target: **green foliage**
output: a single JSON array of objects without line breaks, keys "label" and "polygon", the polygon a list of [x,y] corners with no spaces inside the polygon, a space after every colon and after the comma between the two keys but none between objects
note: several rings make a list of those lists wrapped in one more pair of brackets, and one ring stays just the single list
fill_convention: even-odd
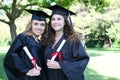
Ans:
[{"label": "green foliage", "polygon": [[[120,22],[119,9],[118,5],[119,7],[120,5],[117,3],[120,3],[120,1],[118,2],[116,0],[116,3],[111,3],[115,5],[114,6],[110,5],[110,7],[106,8],[105,9],[103,13],[104,14],[101,14],[97,12],[95,12],[94,8],[96,8],[92,6],[84,7],[83,4],[79,4],[78,6],[76,5],[72,5],[77,7],[75,7],[71,8],[74,10],[77,9],[77,17],[73,18],[74,24],[76,26],[75,29],[77,32],[81,34],[81,36],[85,35],[85,39],[84,39],[86,43],[88,47],[102,47],[103,44],[104,46],[104,40],[107,38],[109,38],[109,40],[112,40],[112,46],[114,42],[117,38],[118,39],[120,40],[120,27],[119,29],[120,24],[119,24]],[[83,38],[81,38],[82,39],[83,41]]]},{"label": "green foliage", "polygon": [[102,48],[103,44],[103,40],[90,40],[86,41],[85,45],[86,45],[87,48]]},{"label": "green foliage", "polygon": [[107,30],[108,33],[107,34],[112,40],[112,47],[115,48],[120,48],[120,23],[114,23],[114,25],[110,26],[112,27]]},{"label": "green foliage", "polygon": [[11,10],[11,5],[5,5],[3,8],[4,10],[9,11]]},{"label": "green foliage", "polygon": [[89,7],[87,6],[92,5],[95,9],[97,12],[103,13],[105,8],[109,6],[110,6],[110,2],[109,2],[105,0],[79,0],[77,1],[81,2],[85,4],[85,6]]},{"label": "green foliage", "polygon": [[44,2],[45,1],[49,1],[47,0],[28,0],[28,3],[33,4],[31,3],[36,3],[40,4]]},{"label": "green foliage", "polygon": [[70,5],[71,5],[76,1],[72,0],[42,0],[42,5],[46,7],[51,5],[52,2],[54,2],[59,5],[66,7],[70,7]]},{"label": "green foliage", "polygon": [[104,11],[104,7],[108,7],[110,4],[111,3],[104,1],[106,0],[91,0],[91,5],[95,6],[95,10],[99,12],[103,12]]},{"label": "green foliage", "polygon": [[50,0],[41,0],[41,5],[44,7],[48,6],[49,4],[50,6]]},{"label": "green foliage", "polygon": [[120,48],[120,38],[119,40],[115,40],[112,45],[112,48]]},{"label": "green foliage", "polygon": [[69,6],[74,3],[74,0],[67,0],[64,2],[63,3],[64,0],[58,0],[58,4],[65,6]]},{"label": "green foliage", "polygon": [[[100,20],[102,21],[97,21],[99,22],[95,23],[95,25],[89,26],[92,28],[88,28],[91,30],[91,33],[87,35],[86,36],[86,46],[89,47],[95,47],[99,48],[103,47],[104,43],[104,41],[108,38],[110,38],[108,34],[106,33],[108,33],[108,29],[110,29],[113,24],[113,23],[114,22],[110,21]],[[91,43],[92,43],[92,44],[91,45]]]},{"label": "green foliage", "polygon": [[108,29],[107,31],[108,33],[106,34],[110,36],[109,37],[116,40],[120,40],[120,23],[114,23],[114,25],[110,26],[112,27]]},{"label": "green foliage", "polygon": [[96,25],[91,25],[90,27],[91,33],[87,35],[87,39],[92,40],[98,40],[96,39],[100,40],[104,40],[105,37],[110,36],[106,34],[109,33],[107,31],[110,27],[111,29],[112,24],[111,20],[110,22],[108,21],[102,20],[96,23],[94,24]]}]

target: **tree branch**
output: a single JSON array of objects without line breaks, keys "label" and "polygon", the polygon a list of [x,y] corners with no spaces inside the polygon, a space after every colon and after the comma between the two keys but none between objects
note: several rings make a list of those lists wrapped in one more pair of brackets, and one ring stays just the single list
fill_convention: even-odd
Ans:
[{"label": "tree branch", "polygon": [[20,0],[16,6],[17,6],[24,0]]},{"label": "tree branch", "polygon": [[22,12],[29,6],[37,5],[39,3],[31,3],[33,4],[28,4],[24,6],[19,10],[17,11],[19,11],[17,17],[19,17]]},{"label": "tree branch", "polygon": [[10,23],[4,20],[0,19],[0,21],[4,23],[8,24]]},{"label": "tree branch", "polygon": [[16,12],[16,4],[17,0],[14,0],[12,4],[12,10],[11,14],[15,14],[13,13]]}]

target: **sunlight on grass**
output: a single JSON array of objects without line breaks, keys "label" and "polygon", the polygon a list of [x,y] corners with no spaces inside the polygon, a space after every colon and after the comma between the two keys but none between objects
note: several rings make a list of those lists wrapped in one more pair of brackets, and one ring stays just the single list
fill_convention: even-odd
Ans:
[{"label": "sunlight on grass", "polygon": [[119,73],[120,75],[120,68],[119,70],[120,64],[118,64],[120,60],[120,55],[116,55],[112,54],[114,55],[108,55],[96,57],[91,57],[89,68],[90,68],[96,71],[100,74],[102,75],[109,76],[113,77],[118,78],[120,79]]},{"label": "sunlight on grass", "polygon": [[88,53],[90,55],[90,59],[89,63],[85,72],[86,78],[86,80],[120,80],[120,75],[119,77],[120,71],[119,67],[120,68],[119,60],[120,62],[120,49],[108,50],[109,49],[105,50],[98,49],[100,50],[95,49],[91,49],[91,51],[89,48]]}]

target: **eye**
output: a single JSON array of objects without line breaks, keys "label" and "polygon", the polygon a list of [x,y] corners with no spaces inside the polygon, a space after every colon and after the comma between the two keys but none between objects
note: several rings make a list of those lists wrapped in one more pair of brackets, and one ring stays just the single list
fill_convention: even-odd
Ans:
[{"label": "eye", "polygon": [[39,23],[33,23],[33,25],[39,25]]},{"label": "eye", "polygon": [[59,18],[58,16],[57,20],[61,20],[60,16]]},{"label": "eye", "polygon": [[54,18],[51,19],[52,21],[56,19]]},{"label": "eye", "polygon": [[39,24],[42,26],[45,26],[45,24],[43,23]]}]

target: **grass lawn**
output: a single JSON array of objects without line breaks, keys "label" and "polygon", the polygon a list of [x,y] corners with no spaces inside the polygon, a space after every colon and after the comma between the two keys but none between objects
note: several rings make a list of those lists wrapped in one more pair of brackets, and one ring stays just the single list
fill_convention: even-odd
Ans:
[{"label": "grass lawn", "polygon": [[0,46],[0,80],[7,80],[7,79],[3,66],[3,60],[6,53],[9,47]]},{"label": "grass lawn", "polygon": [[87,49],[87,51],[90,57],[90,61],[85,72],[85,77],[86,79],[84,80],[120,80],[120,75],[119,77],[120,71],[120,61],[119,63],[120,59],[120,49]]},{"label": "grass lawn", "polygon": [[5,51],[0,51],[0,80],[7,80],[7,79],[3,66],[3,59],[5,55]]},{"label": "grass lawn", "polygon": [[[93,49],[87,49],[88,55],[90,56],[90,60],[88,65],[87,66],[86,70],[85,71],[85,80],[120,80],[120,75],[119,77],[120,71],[120,61],[119,63],[120,59],[120,49],[101,49],[95,48]],[[7,80],[4,70],[3,65],[3,59],[5,55],[6,51],[0,50],[0,64],[1,62],[0,67],[0,80]]]}]

